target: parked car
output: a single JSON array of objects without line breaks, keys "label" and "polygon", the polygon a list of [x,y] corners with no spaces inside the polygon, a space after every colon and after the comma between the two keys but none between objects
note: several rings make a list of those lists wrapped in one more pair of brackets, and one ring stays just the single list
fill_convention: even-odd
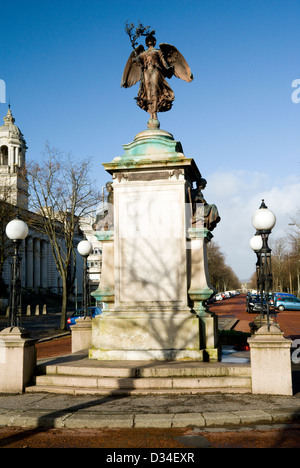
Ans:
[{"label": "parked car", "polygon": [[220,293],[215,296],[216,301],[222,301],[223,299],[222,295]]},{"label": "parked car", "polygon": [[288,293],[280,292],[276,292],[275,291],[274,296],[278,297],[281,296],[296,297],[295,295]]},{"label": "parked car", "polygon": [[[247,295],[246,302],[246,312],[249,313],[255,313],[266,312],[267,308],[267,305],[265,297],[263,299],[263,303],[261,304],[260,294],[250,294],[252,295]],[[269,298],[269,302],[270,308],[273,308],[273,302],[272,295],[270,295]]]},{"label": "parked car", "polygon": [[300,299],[294,296],[295,297],[289,296],[285,296],[283,297],[279,297],[276,301],[276,309],[277,307],[280,311],[289,310],[299,310],[300,312]]},{"label": "parked car", "polygon": [[279,301],[283,298],[296,298],[296,296],[288,293],[275,293],[274,296],[274,303],[276,308],[277,306],[277,301]]},{"label": "parked car", "polygon": [[[84,317],[85,316],[84,311],[84,309],[79,309],[73,313],[69,319],[68,317],[67,323],[67,327],[70,329],[71,326],[75,324],[77,320]],[[94,318],[98,315],[102,314],[102,309],[98,307],[89,307],[87,313],[88,311],[88,316]]]}]

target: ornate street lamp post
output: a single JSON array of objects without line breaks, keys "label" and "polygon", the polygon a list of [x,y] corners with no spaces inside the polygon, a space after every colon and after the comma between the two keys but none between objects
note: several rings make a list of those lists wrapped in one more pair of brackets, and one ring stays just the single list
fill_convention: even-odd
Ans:
[{"label": "ornate street lamp post", "polygon": [[9,309],[9,322],[8,326],[11,328],[20,326],[21,310],[20,312],[21,304],[21,256],[19,253],[19,249],[22,242],[28,235],[28,227],[26,223],[17,218],[8,223],[6,227],[6,236],[13,241],[13,250],[11,270],[10,296]]},{"label": "ornate street lamp post", "polygon": [[87,260],[88,256],[92,253],[93,247],[91,243],[87,240],[83,240],[78,244],[77,249],[79,253],[83,258],[83,263],[84,261],[83,268],[83,303],[84,315],[87,316],[88,314],[88,309],[90,300],[89,289],[89,276],[88,271]]},{"label": "ornate street lamp post", "polygon": [[260,253],[263,244],[261,235],[258,232],[251,238],[250,243],[250,247],[253,249],[257,256],[256,269],[256,284],[257,294],[259,294],[260,286],[259,287],[260,281],[260,271],[261,253]]},{"label": "ornate street lamp post", "polygon": [[[267,207],[262,199],[262,203],[259,209],[253,214],[252,223],[256,231],[256,235],[250,240],[250,245],[257,255],[257,262],[256,266],[257,278],[257,286],[260,293],[260,300],[261,306],[260,311],[261,319],[265,318],[265,311],[266,313],[268,331],[270,328],[270,320],[269,316],[270,310],[269,295],[272,289],[272,279],[271,256],[271,250],[268,244],[268,239],[272,229],[276,223],[276,218],[273,212],[267,208]],[[264,303],[264,297],[265,299],[265,306]]]}]

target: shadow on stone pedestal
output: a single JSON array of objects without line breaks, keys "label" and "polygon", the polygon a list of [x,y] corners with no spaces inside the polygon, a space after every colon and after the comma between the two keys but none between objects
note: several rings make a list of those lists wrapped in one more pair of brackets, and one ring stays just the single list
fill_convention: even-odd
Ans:
[{"label": "shadow on stone pedestal", "polygon": [[3,329],[0,334],[0,393],[8,393],[19,394],[23,393],[25,387],[30,384],[33,377],[36,364],[36,351],[35,346],[36,340],[32,339],[28,331],[18,327],[16,327]]}]

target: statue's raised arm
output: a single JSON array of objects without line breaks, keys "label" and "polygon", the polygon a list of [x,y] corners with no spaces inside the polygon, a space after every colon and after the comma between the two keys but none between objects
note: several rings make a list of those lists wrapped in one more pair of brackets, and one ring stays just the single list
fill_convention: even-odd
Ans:
[{"label": "statue's raised arm", "polygon": [[171,109],[174,98],[174,93],[165,79],[170,78],[174,75],[184,81],[191,82],[193,78],[190,68],[182,55],[174,46],[164,43],[160,43],[160,49],[155,49],[156,41],[153,33],[146,35],[146,51],[142,45],[134,49],[127,61],[122,77],[121,86],[125,88],[130,87],[140,81],[140,86],[137,98],[136,98],[138,106],[150,114],[150,119],[157,120],[157,113],[167,111]]}]

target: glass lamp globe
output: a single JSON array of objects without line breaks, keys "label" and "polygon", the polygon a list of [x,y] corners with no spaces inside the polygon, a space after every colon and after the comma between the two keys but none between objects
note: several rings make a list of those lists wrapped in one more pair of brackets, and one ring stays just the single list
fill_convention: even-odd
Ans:
[{"label": "glass lamp globe", "polygon": [[91,243],[87,240],[83,240],[78,244],[77,249],[80,255],[84,257],[85,257],[89,256],[93,249],[93,247]]},{"label": "glass lamp globe", "polygon": [[250,246],[254,251],[258,251],[262,249],[263,242],[262,239],[263,238],[259,235],[255,235],[251,238],[250,242]]},{"label": "glass lamp globe", "polygon": [[6,234],[9,239],[14,240],[22,240],[26,238],[28,234],[28,228],[27,224],[23,221],[19,219],[14,219],[7,224],[6,229]]},{"label": "glass lamp globe", "polygon": [[274,213],[266,207],[261,207],[253,214],[252,219],[252,223],[255,229],[259,231],[266,230],[270,230],[275,226],[276,222],[276,217]]}]

